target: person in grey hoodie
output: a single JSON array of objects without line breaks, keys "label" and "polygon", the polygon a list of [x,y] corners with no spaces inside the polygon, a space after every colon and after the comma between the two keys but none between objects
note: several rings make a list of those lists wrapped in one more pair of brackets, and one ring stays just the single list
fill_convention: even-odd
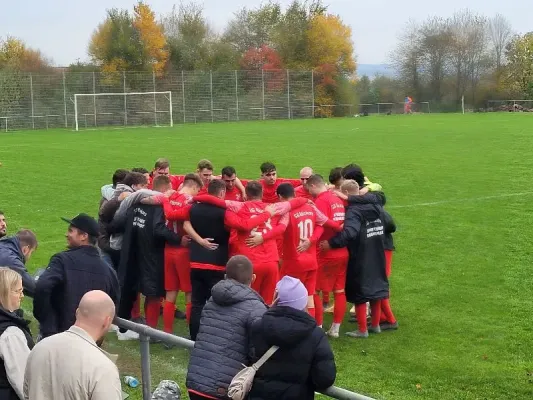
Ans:
[{"label": "person in grey hoodie", "polygon": [[19,273],[22,277],[23,287],[25,296],[34,297],[36,283],[34,278],[28,272],[25,265],[29,260],[32,254],[36,249],[38,245],[37,239],[34,233],[29,230],[19,230],[15,236],[6,238],[0,241],[0,266],[5,266]]},{"label": "person in grey hoodie", "polygon": [[238,255],[231,258],[226,265],[226,279],[219,282],[212,289],[212,296],[205,306],[202,312],[199,329],[194,348],[191,353],[186,383],[190,400],[215,399],[227,399],[227,389],[234,376],[245,366],[251,365],[251,360],[254,356],[254,351],[251,342],[251,329],[254,322],[259,321],[267,308],[259,294],[250,287],[255,278],[251,261],[246,256]]}]

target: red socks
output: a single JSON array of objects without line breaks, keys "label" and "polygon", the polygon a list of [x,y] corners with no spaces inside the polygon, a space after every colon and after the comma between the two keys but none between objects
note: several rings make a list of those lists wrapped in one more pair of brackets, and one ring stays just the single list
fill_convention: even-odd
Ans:
[{"label": "red socks", "polygon": [[367,321],[366,303],[361,303],[363,304],[358,304],[355,306],[357,322],[359,331],[362,332],[368,332]]},{"label": "red socks", "polygon": [[176,308],[174,303],[164,300],[163,311],[164,332],[173,334],[173,326]]},{"label": "red socks", "polygon": [[385,300],[381,300],[381,309],[382,317],[384,317],[385,321],[390,323],[393,324],[397,322],[395,317],[390,306],[390,302],[389,299],[383,299]]},{"label": "red socks", "polygon": [[315,313],[315,319],[318,326],[322,326],[323,322],[323,305],[319,294],[314,294],[313,299],[314,297]]},{"label": "red socks", "polygon": [[346,312],[347,304],[346,297],[344,292],[340,293],[334,293],[334,306],[333,323],[337,323],[338,324],[342,323],[344,316]]},{"label": "red socks", "polygon": [[376,327],[379,326],[381,317],[381,300],[377,300],[377,301],[370,302],[371,314],[371,323],[372,327]]},{"label": "red socks", "polygon": [[137,319],[141,317],[140,306],[140,294],[138,294],[136,299],[134,303],[132,308],[131,315],[132,320],[135,319]]},{"label": "red socks", "polygon": [[314,307],[312,308],[308,308],[308,313],[311,317],[315,318],[315,309]]},{"label": "red socks", "polygon": [[160,298],[155,298],[145,297],[145,310],[146,322],[148,326],[153,328],[157,328],[157,324],[159,319],[161,302]]}]

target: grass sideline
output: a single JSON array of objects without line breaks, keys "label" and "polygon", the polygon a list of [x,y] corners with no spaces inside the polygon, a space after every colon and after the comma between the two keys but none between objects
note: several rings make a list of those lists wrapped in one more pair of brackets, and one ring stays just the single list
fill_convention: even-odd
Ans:
[{"label": "grass sideline", "polygon": [[[109,181],[115,168],[151,167],[157,157],[169,157],[173,173],[189,173],[201,157],[211,159],[218,170],[228,164],[235,166],[240,177],[258,177],[260,163],[269,159],[277,165],[279,176],[296,177],[301,166],[310,165],[326,176],[331,167],[357,161],[373,181],[382,183],[388,199],[388,208],[399,226],[391,281],[392,305],[401,329],[358,341],[343,336],[332,342],[338,368],[336,385],[380,399],[529,399],[533,389],[533,330],[529,321],[533,302],[531,295],[532,218],[533,176],[532,115],[513,113],[391,116],[347,119],[182,125],[171,128],[80,131],[59,130],[0,133],[0,207],[7,215],[10,234],[23,227],[35,230],[41,244],[29,264],[30,271],[47,263],[51,255],[64,249],[66,225],[58,218],[84,212],[96,215],[100,187]],[[175,379],[184,390],[188,353],[185,349],[164,350],[158,345],[151,346],[153,386],[163,379]],[[119,342],[110,334],[106,349],[120,354],[120,374],[141,377],[138,342]],[[183,322],[176,322],[176,334],[188,333]],[[132,399],[141,399],[141,388],[129,391]],[[342,333],[355,327],[345,322]],[[26,300],[23,307],[30,309],[32,303]]]}]

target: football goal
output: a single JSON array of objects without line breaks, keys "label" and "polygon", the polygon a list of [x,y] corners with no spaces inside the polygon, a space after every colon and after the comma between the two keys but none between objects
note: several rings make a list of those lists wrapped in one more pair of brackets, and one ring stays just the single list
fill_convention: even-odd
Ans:
[{"label": "football goal", "polygon": [[173,126],[172,105],[172,94],[169,90],[165,92],[141,92],[117,93],[74,94],[75,131],[81,128],[114,127],[153,126]]}]

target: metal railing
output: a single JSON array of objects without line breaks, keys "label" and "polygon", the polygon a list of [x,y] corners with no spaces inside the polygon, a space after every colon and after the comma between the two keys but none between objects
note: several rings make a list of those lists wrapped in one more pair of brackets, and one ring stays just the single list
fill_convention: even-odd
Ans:
[{"label": "metal railing", "polygon": [[[168,344],[189,349],[194,348],[194,342],[191,340],[163,332],[144,325],[125,320],[121,318],[115,317],[114,324],[121,328],[127,329],[136,332],[140,335],[141,370],[142,384],[143,400],[151,400],[151,378],[150,355],[150,338],[156,339]],[[333,386],[320,393],[332,398],[340,400],[374,400],[372,398],[337,387]]]}]

